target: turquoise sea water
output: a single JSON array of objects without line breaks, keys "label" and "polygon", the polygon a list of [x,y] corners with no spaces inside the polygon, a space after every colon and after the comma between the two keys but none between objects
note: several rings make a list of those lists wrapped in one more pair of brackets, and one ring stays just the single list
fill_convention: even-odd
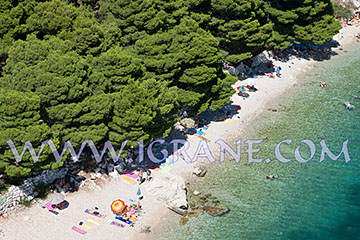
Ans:
[{"label": "turquoise sea water", "polygon": [[[262,150],[254,156],[258,158],[271,158],[271,163],[246,164],[247,154],[243,155],[240,163],[226,161],[222,164],[214,163],[206,177],[198,184],[197,189],[204,193],[210,193],[232,210],[224,217],[212,217],[206,213],[192,219],[184,226],[169,223],[162,234],[161,239],[360,239],[360,99],[353,98],[352,95],[360,95],[360,44],[348,48],[346,53],[342,53],[328,61],[318,63],[318,67],[306,73],[299,85],[278,99],[271,107],[276,108],[279,112],[265,112],[254,122],[248,135],[239,137],[243,139],[262,139],[267,136],[269,140],[258,145]],[[311,139],[316,144],[316,153],[312,160],[302,165],[295,160],[286,164],[278,162],[273,155],[276,144],[285,139],[293,140],[291,145],[282,144],[281,151],[285,157],[294,158],[294,150],[302,139]],[[319,143],[321,139],[325,140],[330,150],[337,155],[340,151],[344,141],[349,139],[348,148],[351,159],[350,163],[345,163],[343,155],[336,162],[327,157],[323,162],[319,163],[321,148]],[[356,106],[355,110],[349,111],[344,108],[343,101],[349,101]],[[310,155],[307,147],[301,144],[301,155],[307,159]],[[279,180],[267,180],[265,176],[269,174],[279,174]],[[326,81],[328,88],[319,88],[319,81]],[[212,187],[212,183],[221,183],[222,187]]]}]

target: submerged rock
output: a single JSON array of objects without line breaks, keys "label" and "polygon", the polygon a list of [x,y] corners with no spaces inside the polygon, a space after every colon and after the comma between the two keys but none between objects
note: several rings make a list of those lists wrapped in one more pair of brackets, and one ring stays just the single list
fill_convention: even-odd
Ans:
[{"label": "submerged rock", "polygon": [[220,183],[213,183],[212,186],[215,187],[221,187],[223,185]]},{"label": "submerged rock", "polygon": [[199,213],[200,212],[192,211],[190,212],[189,213],[188,211],[187,216],[192,217],[197,217]]},{"label": "submerged rock", "polygon": [[207,202],[209,200],[205,197],[200,197],[199,201],[202,202]]},{"label": "submerged rock", "polygon": [[186,224],[189,220],[188,218],[184,217],[183,216],[180,220],[179,224],[181,225],[179,226],[182,226]]},{"label": "submerged rock", "polygon": [[225,206],[213,207],[205,206],[204,209],[207,212],[211,215],[214,216],[221,216],[229,212],[230,210],[226,207]]},{"label": "submerged rock", "polygon": [[212,196],[212,194],[205,194],[205,198],[211,198]]}]

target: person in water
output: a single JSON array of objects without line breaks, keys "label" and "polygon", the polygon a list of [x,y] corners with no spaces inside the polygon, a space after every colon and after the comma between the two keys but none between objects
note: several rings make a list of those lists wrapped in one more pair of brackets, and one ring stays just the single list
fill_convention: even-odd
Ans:
[{"label": "person in water", "polygon": [[326,87],[326,84],[323,80],[320,84],[321,87]]},{"label": "person in water", "polygon": [[268,179],[273,179],[271,180],[275,179],[278,179],[279,176],[277,175],[269,175],[265,177]]},{"label": "person in water", "polygon": [[346,105],[346,109],[350,109],[349,110],[354,108],[355,107],[348,102],[346,102],[345,105]]}]

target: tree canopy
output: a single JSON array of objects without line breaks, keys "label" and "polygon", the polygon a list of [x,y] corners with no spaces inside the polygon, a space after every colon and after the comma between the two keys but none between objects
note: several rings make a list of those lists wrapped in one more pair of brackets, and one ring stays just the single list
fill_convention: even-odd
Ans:
[{"label": "tree canopy", "polygon": [[333,15],[334,9],[330,0],[304,0],[300,1],[278,0],[132,0],[3,0],[0,9],[0,88],[0,173],[21,177],[30,175],[34,170],[57,167],[48,148],[42,155],[38,163],[33,164],[29,154],[26,154],[18,167],[5,141],[12,139],[20,152],[25,141],[30,140],[37,152],[42,141],[50,138],[60,147],[68,140],[77,146],[86,139],[91,139],[99,146],[109,139],[116,145],[127,139],[132,145],[141,139],[147,142],[167,134],[176,121],[182,108],[187,107],[195,115],[207,109],[216,110],[229,101],[233,91],[231,86],[237,79],[222,72],[223,60],[237,64],[264,50],[266,44],[276,50],[286,48],[292,43],[311,43],[320,44],[328,41],[340,28]]}]

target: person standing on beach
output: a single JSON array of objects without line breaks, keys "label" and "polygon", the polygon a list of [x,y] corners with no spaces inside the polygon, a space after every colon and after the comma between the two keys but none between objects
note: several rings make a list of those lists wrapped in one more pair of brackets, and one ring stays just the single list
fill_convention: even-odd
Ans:
[{"label": "person standing on beach", "polygon": [[142,169],[140,169],[139,174],[139,185],[143,182],[144,178],[143,177],[143,173]]},{"label": "person standing on beach", "polygon": [[151,180],[151,172],[149,168],[146,172],[146,180],[149,181]]},{"label": "person standing on beach", "polygon": [[280,74],[281,76],[280,72],[281,68],[279,65],[276,69],[276,76],[280,78]]}]

